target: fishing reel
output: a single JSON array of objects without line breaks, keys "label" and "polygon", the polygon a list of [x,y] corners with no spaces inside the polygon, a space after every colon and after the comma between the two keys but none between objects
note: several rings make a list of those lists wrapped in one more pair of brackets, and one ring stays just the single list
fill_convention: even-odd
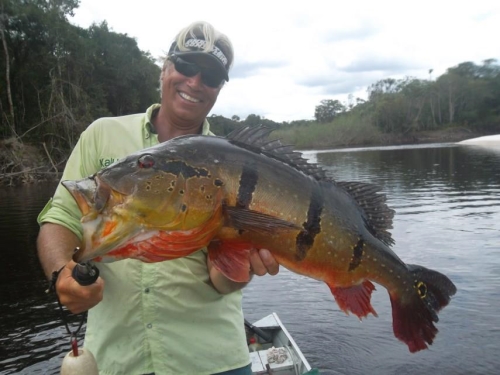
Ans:
[{"label": "fishing reel", "polygon": [[72,272],[72,276],[79,284],[83,286],[87,286],[92,284],[98,279],[99,275],[99,269],[94,265],[89,262],[84,262],[82,263],[77,263],[75,267],[73,268]]}]

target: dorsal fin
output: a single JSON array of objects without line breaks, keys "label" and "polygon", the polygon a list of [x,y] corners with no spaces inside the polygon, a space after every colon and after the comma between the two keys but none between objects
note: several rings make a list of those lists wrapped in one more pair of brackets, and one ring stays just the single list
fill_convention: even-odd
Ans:
[{"label": "dorsal fin", "polygon": [[395,243],[388,229],[392,229],[392,222],[395,212],[386,205],[386,195],[379,193],[381,188],[374,184],[359,182],[348,182],[343,181],[334,183],[348,192],[363,210],[365,214],[365,219],[368,229],[373,235],[388,246],[389,246]]},{"label": "dorsal fin", "polygon": [[281,161],[310,176],[318,180],[326,180],[326,173],[318,164],[310,163],[304,158],[300,152],[294,151],[292,145],[283,145],[279,139],[270,139],[269,134],[276,129],[263,125],[253,126],[241,127],[230,133],[227,137],[230,141],[238,145]]},{"label": "dorsal fin", "polygon": [[360,182],[338,182],[327,176],[325,170],[317,164],[308,162],[301,153],[293,150],[293,146],[289,145],[283,145],[279,139],[269,139],[269,135],[274,129],[264,125],[242,127],[232,132],[226,137],[232,142],[240,146],[283,162],[318,180],[333,184],[345,190],[358,204],[364,212],[364,217],[368,230],[377,238],[388,246],[395,243],[388,229],[392,229],[392,220],[395,212],[386,205],[386,198],[384,194],[380,194],[380,187],[372,184]]}]

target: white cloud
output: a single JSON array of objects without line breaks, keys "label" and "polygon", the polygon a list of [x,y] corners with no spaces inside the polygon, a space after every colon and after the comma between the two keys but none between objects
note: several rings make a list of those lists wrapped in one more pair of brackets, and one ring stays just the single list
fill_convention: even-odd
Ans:
[{"label": "white cloud", "polygon": [[176,33],[190,23],[199,20],[206,20],[230,37],[235,47],[236,60],[230,81],[222,91],[212,113],[227,116],[237,115],[243,118],[252,113],[277,121],[288,121],[313,118],[315,106],[323,99],[338,99],[346,102],[348,94],[363,95],[369,85],[381,79],[414,76],[427,79],[429,69],[434,69],[433,77],[440,75],[448,68],[465,61],[479,63],[488,58],[497,58],[500,62],[500,49],[496,40],[500,32],[500,2],[496,0],[487,1],[477,0],[472,3],[449,1],[422,1],[416,2],[359,0],[354,2],[309,0],[300,2],[255,1],[244,3],[233,1],[206,1],[170,2],[159,0],[142,0],[139,4],[114,0],[82,0],[72,22],[83,27],[106,20],[112,30],[134,37],[142,50],[151,52],[154,57],[165,53]]}]

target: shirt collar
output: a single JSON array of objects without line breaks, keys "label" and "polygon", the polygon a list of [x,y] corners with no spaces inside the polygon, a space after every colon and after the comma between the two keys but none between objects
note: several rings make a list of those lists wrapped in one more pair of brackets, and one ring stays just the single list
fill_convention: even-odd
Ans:
[{"label": "shirt collar", "polygon": [[[156,130],[151,120],[157,115],[159,110],[161,106],[160,104],[152,104],[146,111],[145,115],[144,128],[147,139],[152,134],[156,134]],[[201,130],[201,135],[214,135],[210,130],[210,125],[207,119],[205,118],[202,125]]]}]

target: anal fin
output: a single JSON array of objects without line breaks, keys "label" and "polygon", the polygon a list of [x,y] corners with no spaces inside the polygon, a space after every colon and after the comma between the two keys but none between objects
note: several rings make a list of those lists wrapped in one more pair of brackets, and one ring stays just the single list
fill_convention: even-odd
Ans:
[{"label": "anal fin", "polygon": [[359,284],[348,287],[343,287],[329,286],[331,291],[335,298],[335,299],[341,310],[347,313],[351,312],[361,319],[371,313],[375,316],[378,316],[376,312],[370,303],[371,295],[375,287],[368,279]]}]

